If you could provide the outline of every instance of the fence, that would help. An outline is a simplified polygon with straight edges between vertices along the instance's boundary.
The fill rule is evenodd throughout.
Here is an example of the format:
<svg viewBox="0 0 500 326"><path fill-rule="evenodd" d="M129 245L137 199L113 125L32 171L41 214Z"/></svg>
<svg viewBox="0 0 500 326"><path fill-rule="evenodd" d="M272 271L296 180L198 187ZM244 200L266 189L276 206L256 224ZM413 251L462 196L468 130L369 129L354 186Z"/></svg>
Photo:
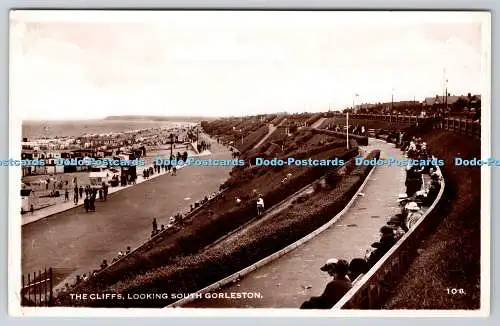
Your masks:
<svg viewBox="0 0 500 326"><path fill-rule="evenodd" d="M441 129L467 136L471 136L480 139L481 135L481 123L470 119L450 118L428 117L413 116L393 115L358 114L351 114L349 118L356 119L368 119L378 121L383 121L396 124L400 124L404 123L410 125L415 125L417 126L428 122L432 123L435 129ZM345 117L345 113L341 115Z"/></svg>
<svg viewBox="0 0 500 326"><path fill-rule="evenodd" d="M242 278L243 277L269 263L298 248L329 228L341 218L350 208L354 203L370 179L377 166L373 166L370 171L366 176L364 180L350 200L342 210L329 221L319 228L300 239L280 250L241 270L194 293L203 294L220 289L224 286ZM196 299L196 296L190 295L167 306L166 308L171 308L180 307Z"/></svg>
<svg viewBox="0 0 500 326"><path fill-rule="evenodd" d="M53 302L53 272L52 267L43 271L34 272L33 275L29 274L26 276L22 274L22 282L20 294L21 296L21 306L51 306Z"/></svg>
<svg viewBox="0 0 500 326"><path fill-rule="evenodd" d="M429 117L416 116L404 115L388 115L366 114L349 114L350 119L365 119L379 121L384 121L397 124L407 124L411 125L414 124L418 124L427 121L433 118ZM337 116L341 116L346 117L346 114L334 115Z"/></svg>
<svg viewBox="0 0 500 326"><path fill-rule="evenodd" d="M109 271L118 264L126 257L130 255L139 251L139 250L147 248L147 246L151 246L154 245L154 241L160 239L160 236L166 234L166 232L174 232L175 230L169 228L159 232L157 234L146 240L144 242L134 249L128 254L123 256L115 261L110 263L107 267L101 269L95 274L89 273L89 278L94 278L98 277L108 271ZM218 191L216 196L212 197L206 202L200 205L192 210L182 217L182 220L186 219L192 216L197 213L203 208L217 199L220 198L227 189L228 188Z"/></svg>
<svg viewBox="0 0 500 326"><path fill-rule="evenodd" d="M409 266L414 256L423 237L428 234L430 230L439 217L432 214L444 191L445 185L444 180L441 180L441 188L436 199L423 216L411 230L405 234L391 250L385 254L383 258L376 263L353 287L332 309L380 309L382 305L390 294L389 291L391 283L399 277Z"/></svg>
<svg viewBox="0 0 500 326"><path fill-rule="evenodd" d="M480 139L481 137L481 126L480 122L466 119L447 118L440 121L438 121L440 128L457 133L462 135L471 136Z"/></svg>

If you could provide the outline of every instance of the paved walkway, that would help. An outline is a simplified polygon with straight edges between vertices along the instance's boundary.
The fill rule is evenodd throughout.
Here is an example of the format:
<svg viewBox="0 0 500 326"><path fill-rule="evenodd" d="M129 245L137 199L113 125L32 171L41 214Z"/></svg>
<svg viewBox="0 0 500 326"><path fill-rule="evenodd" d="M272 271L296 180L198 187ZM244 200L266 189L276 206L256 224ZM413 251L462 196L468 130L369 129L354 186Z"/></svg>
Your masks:
<svg viewBox="0 0 500 326"><path fill-rule="evenodd" d="M320 118L320 119L316 121L316 122L311 125L311 128L320 128L320 127L324 122L325 120L326 122L327 118Z"/></svg>
<svg viewBox="0 0 500 326"><path fill-rule="evenodd" d="M26 213L22 215L22 226L39 220L49 216L69 210L76 207L83 206L83 199L80 199L77 205L74 204L73 199L73 192L71 189L70 194L70 200L67 202L57 203L37 210L32 213ZM137 174L138 176L136 184L139 184L158 177L167 174L166 170L161 170L160 174L156 173L154 174L147 179L144 179L142 175L143 170L153 165L147 164L144 166L137 166ZM135 186L130 184L126 186L109 187L109 195L117 192ZM191 157L196 156L204 156L212 154L208 150L199 154L191 155ZM185 166L178 166L177 169L179 170ZM150 159L152 157L147 157Z"/></svg>
<svg viewBox="0 0 500 326"><path fill-rule="evenodd" d="M186 304L186 307L242 308L246 307L261 308L297 308L311 296L320 295L330 279L327 274L319 269L327 259L335 257L349 260L356 257L363 257L367 248L374 242L379 240L379 230L386 222L386 218L400 211L396 200L398 194L404 192L405 174L403 168L380 166L373 172L363 191L364 196L360 196L343 217L328 229L302 246L257 270L249 274L238 282L219 290L224 293L239 292L256 292L261 294L261 299L203 299ZM376 140L370 139L370 145L363 148L365 153L373 149L381 149L381 157L390 157L401 158L401 152L391 144Z"/></svg>
<svg viewBox="0 0 500 326"><path fill-rule="evenodd" d="M53 267L56 274L56 284L62 282L67 278L74 280L76 274L88 273L92 269L97 268L103 259L112 260L120 250L125 250L127 246L136 247L148 239L152 228L152 218L157 218L159 226L168 222L168 218L176 213L186 209L192 203L217 190L220 184L226 180L231 167L227 166L208 167L204 166L191 166L183 169L176 176L162 175L112 194L106 202L96 201L96 212L85 213L83 207L77 207L42 219L22 227L22 272L26 273L41 270L46 267ZM216 142L212 142L212 154L206 157L216 159L231 159L231 153Z"/></svg>
<svg viewBox="0 0 500 326"><path fill-rule="evenodd" d="M262 145L267 138L269 138L270 135L274 133L274 131L278 128L273 125L274 124L269 124L268 127L269 128L268 133L252 148L255 149Z"/></svg>
<svg viewBox="0 0 500 326"><path fill-rule="evenodd" d="M268 125L269 129L268 133L252 148L255 149L262 145L277 129L280 126L288 119L284 118L277 126L275 126L272 124L270 124Z"/></svg>

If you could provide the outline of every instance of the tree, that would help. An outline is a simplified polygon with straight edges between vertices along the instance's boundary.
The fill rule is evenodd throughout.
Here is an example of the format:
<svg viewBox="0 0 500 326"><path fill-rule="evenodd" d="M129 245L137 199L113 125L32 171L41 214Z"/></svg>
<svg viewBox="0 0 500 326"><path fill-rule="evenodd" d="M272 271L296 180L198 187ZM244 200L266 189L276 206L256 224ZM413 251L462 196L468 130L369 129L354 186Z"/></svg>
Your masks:
<svg viewBox="0 0 500 326"><path fill-rule="evenodd" d="M461 96L458 100L451 105L451 111L454 112L459 112L469 105L469 101L465 99L462 97Z"/></svg>

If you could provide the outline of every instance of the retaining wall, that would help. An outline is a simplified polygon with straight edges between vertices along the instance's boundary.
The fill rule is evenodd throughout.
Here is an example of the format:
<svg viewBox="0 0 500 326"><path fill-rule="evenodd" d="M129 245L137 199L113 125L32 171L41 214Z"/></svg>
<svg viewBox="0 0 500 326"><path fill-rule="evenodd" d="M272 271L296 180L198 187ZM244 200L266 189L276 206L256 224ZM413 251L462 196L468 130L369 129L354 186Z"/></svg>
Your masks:
<svg viewBox="0 0 500 326"><path fill-rule="evenodd" d="M332 309L380 309L390 293L389 293L390 283L406 272L417 252L420 242L429 232L433 225L433 219L438 218L432 214L434 209L440 200L444 191L445 185L444 180L441 180L441 187L436 199L423 216L412 229L408 232L371 268L369 272L362 277L353 287Z"/></svg>
<svg viewBox="0 0 500 326"><path fill-rule="evenodd" d="M361 185L348 203L338 214L325 224L311 233L282 249L269 256L268 256L253 264L227 277L204 288L196 292L196 294L202 294L217 290L222 287L238 280L252 272L290 252L312 239L327 229L343 216L354 203L359 194L363 189L373 173L376 167L372 167L372 168ZM177 301L167 306L166 308L179 307L189 302L196 300L196 295L193 295Z"/></svg>

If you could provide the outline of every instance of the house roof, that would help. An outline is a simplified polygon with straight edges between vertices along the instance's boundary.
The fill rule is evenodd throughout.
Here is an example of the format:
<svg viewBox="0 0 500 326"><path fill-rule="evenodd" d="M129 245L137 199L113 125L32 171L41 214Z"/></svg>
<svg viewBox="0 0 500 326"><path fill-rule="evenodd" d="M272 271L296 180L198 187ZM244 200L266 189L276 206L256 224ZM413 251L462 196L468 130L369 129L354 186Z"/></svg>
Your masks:
<svg viewBox="0 0 500 326"><path fill-rule="evenodd" d="M430 106L436 104L442 104L446 102L450 105L454 103L460 99L461 98L468 100L468 96L466 95L451 95L446 98L445 96L438 96L438 95L434 97L429 97L425 98L424 103L426 105ZM476 101L481 100L481 95L472 95L471 98L471 102L475 102Z"/></svg>

